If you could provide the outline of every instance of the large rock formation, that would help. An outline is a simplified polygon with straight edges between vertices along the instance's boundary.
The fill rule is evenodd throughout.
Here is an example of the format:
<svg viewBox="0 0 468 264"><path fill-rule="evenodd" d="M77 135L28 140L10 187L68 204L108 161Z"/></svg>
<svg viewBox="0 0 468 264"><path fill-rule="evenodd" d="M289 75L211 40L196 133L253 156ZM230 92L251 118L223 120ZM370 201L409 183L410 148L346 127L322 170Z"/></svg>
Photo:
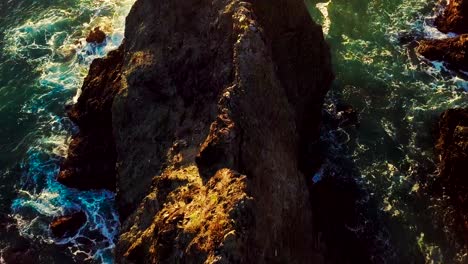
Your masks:
<svg viewBox="0 0 468 264"><path fill-rule="evenodd" d="M459 243L468 247L468 147L468 109L449 109L442 114L438 125L436 151L439 158L439 174L435 186L436 193L441 197L448 197L450 205L454 208L449 215L448 224L455 229L453 233L461 237Z"/></svg>
<svg viewBox="0 0 468 264"><path fill-rule="evenodd" d="M443 13L436 18L435 23L436 27L442 32L447 33L451 32L459 34L468 33L468 0L450 0L449 3Z"/></svg>
<svg viewBox="0 0 468 264"><path fill-rule="evenodd" d="M310 157L315 150L312 145L318 138L323 100L332 79L329 50L324 40L321 28L312 21L302 0L250 1L228 0L160 0L137 0L127 20L125 43L118 52L93 64L77 106L72 109L71 116L81 129L74 139L81 148L72 145L68 160L63 167L61 177L86 181L89 174L96 180L88 186L95 187L100 181L113 186L112 165L116 154L118 204L122 221L121 233L116 251L116 262L126 263L320 263L322 259L315 240L306 176L311 178L315 162ZM95 177L99 162L104 164L106 179ZM77 153L88 153L93 156L83 157ZM115 141L116 152L110 150ZM108 115L112 104L112 116Z"/></svg>

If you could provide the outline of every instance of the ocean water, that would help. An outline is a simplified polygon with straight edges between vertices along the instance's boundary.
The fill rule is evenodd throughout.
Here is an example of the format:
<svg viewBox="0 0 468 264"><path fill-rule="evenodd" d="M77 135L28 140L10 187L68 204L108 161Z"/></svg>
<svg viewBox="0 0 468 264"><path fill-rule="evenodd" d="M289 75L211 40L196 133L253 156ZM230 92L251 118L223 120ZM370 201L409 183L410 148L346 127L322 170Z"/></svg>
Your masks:
<svg viewBox="0 0 468 264"><path fill-rule="evenodd" d="M100 263L113 263L112 252L117 231L119 226L118 215L114 207L114 194L106 191L96 191L82 192L67 188L56 182L60 162L66 154L68 141L76 129L66 116L65 107L76 100L81 86L90 64L94 58L103 57L109 51L118 47L123 39L125 19L135 0L3 0L0 3L0 219L0 249L2 253L0 263L4 261L3 252L13 243L22 237L30 241L32 245L41 249L36 257L37 263L71 263L75 262ZM51 235L48 226L52 218L82 209L86 213L88 221L75 237L61 240L54 239ZM86 44L85 38L90 29L97 26L107 33L107 39L102 45Z"/></svg>
<svg viewBox="0 0 468 264"><path fill-rule="evenodd" d="M440 8L428 0L333 0L326 2L307 0L311 14L323 27L332 50L336 80L327 100L326 111L334 115L337 100L352 104L360 112L360 127L325 131L323 141L331 145L328 159L321 171L313 177L318 182L327 174L333 174L341 165L334 156L345 156L352 164L355 178L359 185L367 194L361 203L366 206L372 203L375 217L369 216L366 221L382 221L382 229L375 236L376 245L385 248L381 263L418 263L416 255L421 255L425 263L452 263L467 260L460 246L446 240L450 232L437 221L449 209L442 199L434 200L424 195L421 177L429 181L434 177L435 167L432 132L433 125L439 114L449 107L468 106L468 83L464 74L446 71L441 62L427 62L414 52L414 41L423 38L441 38L446 37L432 26L432 20ZM65 115L65 106L75 101L91 60L102 56L119 45L123 38L124 20L134 0L1 0L0 6L0 252L4 252L16 239L25 238L38 248L37 263L112 263L112 249L119 224L112 193L104 191L81 192L66 188L55 181L61 159L65 156L70 136L77 130ZM48 228L51 218L81 209L87 213L88 222L75 237L58 241L52 237ZM104 45L88 45L84 40L88 31L98 25L109 34ZM14 227L14 232L3 232ZM355 227L357 234L362 229Z"/></svg>
<svg viewBox="0 0 468 264"><path fill-rule="evenodd" d="M327 100L326 110L328 114L336 114L336 102L344 102L352 105L360 114L360 126L324 131L323 141L330 144L327 162L321 170L324 174L338 176L343 169L338 156L346 156L354 172L352 176L366 194L360 204L374 207L367 209L369 216L363 217L362 226L354 228L357 235L365 236L366 223L379 222L379 230L374 239L376 247L382 248L377 263L444 263L466 263L468 259L466 249L454 241L452 231L445 227L444 219L452 209L442 197L432 198L425 193L425 188L435 177L436 162L433 151L433 129L438 117L446 108L468 107L468 76L464 72L457 73L446 70L442 62L426 61L415 52L415 42L423 38L443 38L447 36L433 27L433 18L443 9L436 1L416 0L333 0L326 2L307 0L308 7L315 20L322 24L333 53L333 61L336 78ZM314 175L314 181L319 181L327 175Z"/></svg>

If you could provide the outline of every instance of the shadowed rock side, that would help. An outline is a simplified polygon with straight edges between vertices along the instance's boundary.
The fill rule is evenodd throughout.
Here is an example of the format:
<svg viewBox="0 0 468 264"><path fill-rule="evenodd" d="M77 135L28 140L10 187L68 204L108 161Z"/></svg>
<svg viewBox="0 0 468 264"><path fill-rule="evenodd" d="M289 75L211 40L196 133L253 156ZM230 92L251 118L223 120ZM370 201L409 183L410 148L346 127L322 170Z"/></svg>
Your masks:
<svg viewBox="0 0 468 264"><path fill-rule="evenodd" d="M58 177L58 181L67 186L74 188L86 190L93 189L104 189L115 190L115 169L116 155L114 139L112 135L112 119L111 108L114 96L120 87L121 73L123 54L121 49L110 52L107 58L94 60L90 68L89 74L84 81L81 94L76 104L72 106L68 113L69 117L79 128L79 133L75 134L69 146L68 154L61 166L61 170Z"/></svg>
<svg viewBox="0 0 468 264"><path fill-rule="evenodd" d="M459 34L468 33L468 0L450 0L448 5L442 14L437 17L435 23L436 27L442 32L447 33L451 32Z"/></svg>
<svg viewBox="0 0 468 264"><path fill-rule="evenodd" d="M127 26L122 85L114 100L112 111L113 128L117 150L117 178L118 202L122 219L121 235L116 250L116 260L121 263L308 263L321 261L315 245L308 190L305 179L314 168L309 165L308 154L314 151L311 144L317 140L322 102L332 79L329 52L320 27L312 22L302 0L252 1L218 0L213 1L191 0L182 1L164 0L158 1L138 0L127 19Z"/></svg>
<svg viewBox="0 0 468 264"><path fill-rule="evenodd" d="M457 243L464 246L468 252L468 151L468 109L450 109L442 113L439 123L437 133L438 139L436 146L436 152L439 158L439 174L434 186L435 191L440 197L444 196L448 197L448 201L454 209L446 217L445 222L456 232L453 232L459 239ZM465 255L465 261L467 260Z"/></svg>
<svg viewBox="0 0 468 264"><path fill-rule="evenodd" d="M468 34L464 34L456 37L444 39L426 40L421 41L417 51L426 58L430 60L437 61L444 61L448 63L448 67L455 70L459 70L468 71ZM468 24L466 26L468 29Z"/></svg>

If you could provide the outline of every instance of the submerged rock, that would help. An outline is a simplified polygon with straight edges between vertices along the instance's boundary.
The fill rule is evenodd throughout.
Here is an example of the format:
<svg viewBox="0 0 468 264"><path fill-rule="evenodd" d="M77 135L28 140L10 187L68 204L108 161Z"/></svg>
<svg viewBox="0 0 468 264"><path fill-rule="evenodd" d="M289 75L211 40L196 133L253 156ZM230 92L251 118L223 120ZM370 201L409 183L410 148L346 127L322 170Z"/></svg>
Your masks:
<svg viewBox="0 0 468 264"><path fill-rule="evenodd" d="M55 219L51 222L50 227L52 234L57 238L62 238L66 236L74 236L79 230L86 222L87 218L85 213L80 211L67 216L62 216Z"/></svg>
<svg viewBox="0 0 468 264"><path fill-rule="evenodd" d="M421 41L419 46L417 52L429 60L436 61L443 61L447 63L449 68L456 70L468 71L468 34L464 34L453 38L441 39L429 40L425 40Z"/></svg>
<svg viewBox="0 0 468 264"><path fill-rule="evenodd" d="M436 146L436 152L439 158L439 173L438 178L435 184L435 188L439 195L449 197L449 203L455 208L454 212L451 216L450 223L456 229L454 233L460 235L461 239L461 245L468 245L468 109L450 109L442 113L438 126L438 138Z"/></svg>
<svg viewBox="0 0 468 264"><path fill-rule="evenodd" d="M103 43L106 39L106 34L99 28L101 27L97 27L90 31L90 32L86 39L87 42L90 43L95 43L99 44Z"/></svg>
<svg viewBox="0 0 468 264"><path fill-rule="evenodd" d="M435 23L436 27L442 32L447 33L451 32L459 34L468 33L468 0L450 0L448 5L443 13L436 18Z"/></svg>
<svg viewBox="0 0 468 264"><path fill-rule="evenodd" d="M95 59L90 68L89 74L84 82L81 95L78 100L77 104L73 105L68 112L70 119L78 125L79 129L79 133L73 136L68 152L67 157L61 165L61 170L58 177L59 182L69 187L85 190L94 189L104 189L115 190L115 184L116 180L115 171L116 153L114 139L112 131L112 116L111 109L114 97L120 88L120 83L121 77L120 72L122 65L123 54L121 50L117 50L109 53L106 59Z"/></svg>

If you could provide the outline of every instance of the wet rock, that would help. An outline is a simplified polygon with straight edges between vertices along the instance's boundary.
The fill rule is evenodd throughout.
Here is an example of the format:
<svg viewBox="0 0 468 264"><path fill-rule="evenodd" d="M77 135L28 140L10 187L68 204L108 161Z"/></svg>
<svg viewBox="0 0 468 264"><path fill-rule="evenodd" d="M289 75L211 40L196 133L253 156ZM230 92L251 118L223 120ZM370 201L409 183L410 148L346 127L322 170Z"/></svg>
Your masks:
<svg viewBox="0 0 468 264"><path fill-rule="evenodd" d="M90 31L90 32L86 39L87 42L90 43L95 43L99 44L103 43L106 39L106 34L98 27L97 27Z"/></svg>
<svg viewBox="0 0 468 264"><path fill-rule="evenodd" d="M79 230L86 222L87 218L85 213L80 211L67 216L62 216L55 219L51 222L50 227L52 234L57 238L62 238L66 236L74 236Z"/></svg>
<svg viewBox="0 0 468 264"><path fill-rule="evenodd" d="M450 109L442 113L438 126L437 135L436 152L439 158L439 174L435 185L436 193L440 196L444 196L449 197L449 202L456 209L450 220L453 221L453 227L456 229L454 233L460 235L461 239L460 244L468 245L468 150L468 109L464 109Z"/></svg>
<svg viewBox="0 0 468 264"><path fill-rule="evenodd" d="M454 70L459 70L468 71L468 34L464 34L453 38L442 39L432 40L425 40L421 41L419 47L417 48L417 52L429 60L436 61L442 61L446 62L448 67Z"/></svg>
<svg viewBox="0 0 468 264"><path fill-rule="evenodd" d="M90 68L89 75L85 80L82 89L82 93L76 104L71 107L68 112L69 117L79 127L79 133L73 136L66 159L61 163L61 170L58 177L59 182L69 187L85 190L94 189L102 189L115 190L115 171L116 153L112 127L111 109L114 97L120 88L121 83L120 70L122 66L122 54L121 50L110 52L107 58L94 60Z"/></svg>
<svg viewBox="0 0 468 264"><path fill-rule="evenodd" d="M436 27L442 32L447 33L451 32L459 34L468 33L468 0L450 0L448 5L443 13L436 18L435 23Z"/></svg>

